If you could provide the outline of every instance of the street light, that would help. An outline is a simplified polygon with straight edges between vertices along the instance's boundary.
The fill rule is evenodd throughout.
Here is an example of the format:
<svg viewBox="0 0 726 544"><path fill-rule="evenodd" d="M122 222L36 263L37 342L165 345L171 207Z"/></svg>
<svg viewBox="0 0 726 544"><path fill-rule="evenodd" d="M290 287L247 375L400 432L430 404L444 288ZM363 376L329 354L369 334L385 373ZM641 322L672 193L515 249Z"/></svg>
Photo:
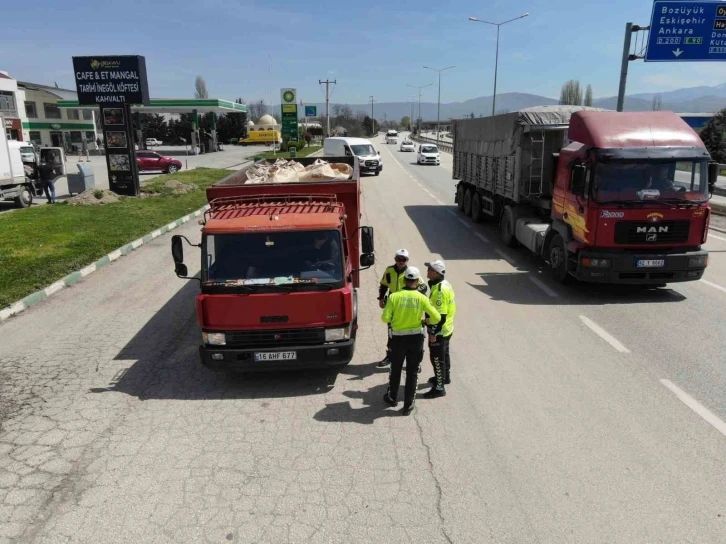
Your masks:
<svg viewBox="0 0 726 544"><path fill-rule="evenodd" d="M494 82L494 89L492 109L492 116L495 115L496 93L497 79L498 61L499 43L499 39L500 27L506 24L529 16L529 13L525 13L525 14L503 22L497 23L481 20L475 17L469 17L469 20L473 22L478 22L488 24L497 27L497 39L495 63Z"/></svg>
<svg viewBox="0 0 726 544"><path fill-rule="evenodd" d="M413 88L418 89L419 106L418 111L418 115L419 131L420 133L421 111L421 91L422 89L433 85L433 83L425 85L422 86L418 86L409 84L406 85Z"/></svg>
<svg viewBox="0 0 726 544"><path fill-rule="evenodd" d="M436 141L438 146L439 141L440 123L440 102L441 80L441 72L454 68L456 66L450 66L445 68L439 69L426 66L422 68L432 70L438 72L438 91L437 114L437 122Z"/></svg>

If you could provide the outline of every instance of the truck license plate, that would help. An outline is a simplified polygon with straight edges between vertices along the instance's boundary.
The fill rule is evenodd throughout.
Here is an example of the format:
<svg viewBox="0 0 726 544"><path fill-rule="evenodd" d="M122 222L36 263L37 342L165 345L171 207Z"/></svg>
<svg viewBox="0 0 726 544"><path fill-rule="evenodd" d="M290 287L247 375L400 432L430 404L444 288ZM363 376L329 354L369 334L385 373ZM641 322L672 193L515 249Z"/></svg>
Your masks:
<svg viewBox="0 0 726 544"><path fill-rule="evenodd" d="M265 352L255 353L254 357L255 361L269 361L292 360L296 360L297 356L295 351L291 351L287 352Z"/></svg>
<svg viewBox="0 0 726 544"><path fill-rule="evenodd" d="M637 267L642 268L657 268L665 266L665 259L659 259L657 260L637 260Z"/></svg>

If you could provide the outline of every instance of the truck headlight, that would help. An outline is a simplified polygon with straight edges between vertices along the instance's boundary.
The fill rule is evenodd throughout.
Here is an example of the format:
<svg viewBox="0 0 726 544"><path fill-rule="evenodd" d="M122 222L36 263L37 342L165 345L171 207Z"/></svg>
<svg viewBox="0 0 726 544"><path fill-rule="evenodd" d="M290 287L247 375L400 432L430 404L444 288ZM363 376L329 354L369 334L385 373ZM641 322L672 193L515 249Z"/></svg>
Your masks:
<svg viewBox="0 0 726 544"><path fill-rule="evenodd" d="M214 345L221 346L226 345L226 340L225 333L217 332L203 332L202 334L204 343L210 345Z"/></svg>
<svg viewBox="0 0 726 544"><path fill-rule="evenodd" d="M611 265L611 260L602 258L599 259L595 258L583 257L580 262L583 267L594 268L609 268Z"/></svg>
<svg viewBox="0 0 726 544"><path fill-rule="evenodd" d="M337 328L330 328L325 330L325 341L328 342L342 341L350 339L350 335L351 329L350 325L346 325L348 326Z"/></svg>
<svg viewBox="0 0 726 544"><path fill-rule="evenodd" d="M689 257L688 262L688 268L705 268L708 263L708 255L700 255L702 256Z"/></svg>

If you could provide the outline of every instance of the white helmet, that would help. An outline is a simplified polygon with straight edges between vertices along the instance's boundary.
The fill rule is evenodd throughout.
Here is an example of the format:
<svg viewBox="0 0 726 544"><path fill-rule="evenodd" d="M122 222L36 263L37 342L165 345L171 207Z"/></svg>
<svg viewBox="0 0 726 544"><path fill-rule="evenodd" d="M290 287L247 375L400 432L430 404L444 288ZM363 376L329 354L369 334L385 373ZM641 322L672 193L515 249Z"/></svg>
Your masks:
<svg viewBox="0 0 726 544"><path fill-rule="evenodd" d="M420 272L418 268L414 266L411 266L406 269L404 276L406 280L420 280L421 276Z"/></svg>
<svg viewBox="0 0 726 544"><path fill-rule="evenodd" d="M445 265L444 261L439 259L440 260L435 260L431 262L424 263L427 267L442 275L446 274L445 273Z"/></svg>
<svg viewBox="0 0 726 544"><path fill-rule="evenodd" d="M409 252L405 249L400 249L396 251L395 256L395 257L399 258L404 258L408 260L409 258Z"/></svg>

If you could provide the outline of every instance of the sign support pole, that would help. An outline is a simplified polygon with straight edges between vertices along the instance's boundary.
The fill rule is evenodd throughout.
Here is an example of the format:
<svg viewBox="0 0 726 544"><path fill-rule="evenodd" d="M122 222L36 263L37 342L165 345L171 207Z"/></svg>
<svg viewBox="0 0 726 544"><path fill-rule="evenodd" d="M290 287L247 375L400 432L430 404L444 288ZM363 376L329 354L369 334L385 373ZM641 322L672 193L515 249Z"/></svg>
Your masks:
<svg viewBox="0 0 726 544"><path fill-rule="evenodd" d="M621 112L623 111L626 86L628 71L628 64L630 60L630 51L633 23L627 22L625 28L625 35L623 49L619 87L616 111Z"/></svg>

